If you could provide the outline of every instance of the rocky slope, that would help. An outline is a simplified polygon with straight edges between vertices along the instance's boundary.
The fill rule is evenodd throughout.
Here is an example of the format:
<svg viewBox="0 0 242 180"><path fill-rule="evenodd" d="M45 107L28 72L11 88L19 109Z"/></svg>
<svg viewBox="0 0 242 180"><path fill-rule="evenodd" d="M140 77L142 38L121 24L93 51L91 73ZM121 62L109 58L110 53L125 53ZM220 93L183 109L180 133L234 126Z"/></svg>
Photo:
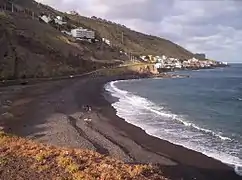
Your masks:
<svg viewBox="0 0 242 180"><path fill-rule="evenodd" d="M68 15L69 18L81 23L86 27L91 28L96 31L97 31L99 35L108 39L117 47L122 49L127 52L131 53L135 55L149 55L147 54L156 55L165 55L170 57L183 58L190 58L195 55L182 47L168 40L154 36L148 35L138 32L132 30L122 25L117 24L109 21L89 18L81 16L74 15Z"/></svg>
<svg viewBox="0 0 242 180"><path fill-rule="evenodd" d="M105 66L109 66L116 63L113 59L126 60L129 58L121 54L118 49L112 48L107 45L100 43L77 42L70 37L66 36L57 29L48 24L40 22L36 17L37 15L33 19L29 14L17 12L12 13L9 10L0 12L0 47L1 45L0 54L0 79L12 79L24 77L45 77L79 73L87 72ZM22 3L26 1L18 1ZM21 6L15 6L18 8Z"/></svg>
<svg viewBox="0 0 242 180"><path fill-rule="evenodd" d="M164 54L168 56L183 58L189 58L194 55L185 49L167 40L133 31L124 26L98 19L89 18L78 15L71 15L60 12L48 6L36 2L32 0L0 0L0 33L0 79L14 79L24 77L47 77L87 72L105 66L111 66L118 63L113 60L121 60L121 62L129 59L128 55L120 54L120 50L135 55L150 54L157 55ZM74 27L80 26L94 30L99 40L104 37L111 41L112 47L111 47L100 41L92 44L87 42L77 42L72 38L67 36L60 32L60 30L69 30ZM61 15L67 21L67 25L60 27L40 22L38 18L40 14L45 14L53 16ZM11 12L12 7L10 2L13 2L14 13Z"/></svg>

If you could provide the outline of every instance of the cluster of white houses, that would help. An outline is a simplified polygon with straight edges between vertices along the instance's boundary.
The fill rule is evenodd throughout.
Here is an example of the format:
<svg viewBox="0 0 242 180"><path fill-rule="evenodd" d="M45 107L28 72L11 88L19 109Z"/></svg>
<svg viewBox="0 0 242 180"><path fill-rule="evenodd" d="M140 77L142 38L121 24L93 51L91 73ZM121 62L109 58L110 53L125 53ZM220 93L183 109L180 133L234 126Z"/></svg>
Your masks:
<svg viewBox="0 0 242 180"><path fill-rule="evenodd" d="M198 59L194 57L190 59L181 59L170 57L164 56L166 55L156 56L150 55L144 56L140 56L141 61L149 62L155 64L155 67L159 69L173 69L194 68L208 68L221 65L226 67L227 63L220 63L215 61L209 60L206 59L206 55L204 54L196 54L196 57L197 57L205 60L200 60ZM75 39L84 40L88 40L89 42L98 41L97 39L96 41L95 31L87 29L80 27L72 29L71 30L70 32L66 31L61 31L61 32L69 35L75 38ZM39 18L46 23L55 22L53 23L60 25L64 25L68 23L62 20L64 19L60 16L52 17L44 15L43 15L39 17ZM109 40L105 38L100 39L106 44L110 46L112 45L110 40ZM75 15L79 13L72 11L67 14L70 14ZM92 17L92 19L97 19L96 17ZM124 52L125 55L129 55L128 54ZM122 52L123 53L121 50L120 53Z"/></svg>
<svg viewBox="0 0 242 180"><path fill-rule="evenodd" d="M95 39L95 32L91 30L85 29L81 27L74 29L72 29L70 34L75 38L86 39Z"/></svg>
<svg viewBox="0 0 242 180"><path fill-rule="evenodd" d="M53 21L57 24L62 25L67 24L67 22L64 22L62 17L60 16L56 16L55 18L51 18L50 16L43 15L39 17L40 19L46 23L51 23L49 22Z"/></svg>
<svg viewBox="0 0 242 180"><path fill-rule="evenodd" d="M77 39L82 40L82 39L89 40L91 42L92 40L96 40L95 31L87 29L80 27L72 29L71 29L70 33L69 31L62 30L61 32L71 36ZM39 17L39 18L46 23L50 23L51 21L57 23L55 24L64 25L68 23L66 22L64 22L62 17L60 16L56 16L55 18L51 18L50 16L43 15ZM105 38L102 38L102 41L106 44L110 46L111 46L111 41ZM75 12L69 12L72 14L77 13Z"/></svg>
<svg viewBox="0 0 242 180"><path fill-rule="evenodd" d="M79 39L77 38L82 39L88 39L90 40L95 39L95 32L91 30L85 29L81 27L73 29L72 28L70 32L66 31L62 31L63 33L73 36L73 37ZM52 21L56 23L56 24L63 25L67 24L67 22L64 22L62 17L61 16L57 16L54 18L49 17L51 16L42 15L44 16L40 16L40 19L46 23L50 23Z"/></svg>
<svg viewBox="0 0 242 180"><path fill-rule="evenodd" d="M181 69L192 68L196 69L203 68L209 68L217 66L225 66L228 64L226 63L218 62L211 60L206 59L202 60L200 60L194 57L190 59L181 59L170 57L166 57L165 55L159 56L155 56L149 55L147 56L141 56L140 58L144 61L154 63L156 68L161 69Z"/></svg>

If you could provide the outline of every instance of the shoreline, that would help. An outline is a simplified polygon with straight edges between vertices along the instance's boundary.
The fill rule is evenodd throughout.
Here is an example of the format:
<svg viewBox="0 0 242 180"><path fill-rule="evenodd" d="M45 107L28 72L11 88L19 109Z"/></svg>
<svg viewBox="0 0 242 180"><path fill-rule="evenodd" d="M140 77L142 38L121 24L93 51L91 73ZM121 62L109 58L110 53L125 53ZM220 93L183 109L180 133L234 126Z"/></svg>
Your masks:
<svg viewBox="0 0 242 180"><path fill-rule="evenodd" d="M216 160L221 162L226 165L231 166L229 167L234 168L234 170L238 175L242 176L238 169L240 169L241 166L237 166L234 164L224 161L224 159L220 159L206 154L206 150L205 152L197 150L191 146L182 145L184 144L179 142L174 142L171 140L161 137L163 136L158 136L148 131L150 130L143 126L142 122L137 124L136 121L130 121L128 117L127 116L127 120L125 114L124 113L124 117L118 113L120 109L122 115L123 113L123 106L118 105L118 106L117 110L115 105L113 106L113 103L115 103L119 101L119 98L117 98L113 96L113 91L115 95L119 90L123 90L123 89L119 89L117 86L116 87L116 83L123 82L128 82L134 80L134 81L137 79L127 79L125 80L115 80L107 83L104 88L109 93L111 97L110 99L115 98L115 101L114 101L107 99L107 100L115 110L117 116L122 119L126 122L132 125L142 129L147 134L150 136L155 137L168 142L177 146L180 146L187 149L200 153L208 157ZM220 136L218 135L217 137L223 140L228 140L232 141L233 140L229 138L224 136ZM115 88L114 87L110 89L110 85L108 85L108 89L105 88L107 84L111 84L109 83L114 83L113 86L115 83ZM176 77L169 77L172 78L186 78L186 76L179 76L179 75ZM118 88L118 89L117 90L113 90L115 89ZM144 98L147 100L150 100L146 98ZM132 95L136 95L137 96L136 94L132 94ZM160 79L164 79L166 78L162 78ZM124 104L124 107L126 110L125 106ZM132 106L134 109L135 107L134 105L134 107ZM128 91L126 90L124 90L124 91ZM122 97L121 100L122 102Z"/></svg>
<svg viewBox="0 0 242 180"><path fill-rule="evenodd" d="M34 85L21 91L19 95L14 97L18 102L23 98L32 98L33 100L29 102L23 103L9 111L16 117L11 120L5 120L2 126L6 132L33 139L39 142L60 146L75 148L84 148L97 151L103 154L111 156L129 163L140 163L142 164L151 163L159 167L166 177L173 179L181 179L218 180L242 179L241 177L235 174L234 170L230 167L215 159L208 157L203 154L149 135L142 129L131 124L116 115L116 111L106 99L110 94L104 90L104 85L109 82L116 80L123 80L135 78L134 76L124 76L102 77L86 77L78 79L67 80L51 83L45 83L45 87L41 84ZM82 105L89 105L93 108L91 113L86 113L82 111ZM90 122L84 120L90 118ZM38 91L33 92L33 88ZM17 113L20 113L17 118Z"/></svg>
<svg viewBox="0 0 242 180"><path fill-rule="evenodd" d="M148 134L146 131L139 127L127 122L126 120L120 117L115 113L117 113L116 109L112 106L112 102L106 99L106 100L111 106L109 112L104 112L105 115L111 117L109 118L113 118L116 116L114 124L119 127L124 131L128 132L131 138L132 139L139 144L144 148L150 151L154 151L158 154L164 156L164 154L177 163L179 168L188 170L189 169L197 168L201 168L205 171L210 168L215 171L218 170L222 170L219 174L217 179L221 178L226 179L226 174L236 174L233 168L219 160L208 156L200 152L198 152L180 145L174 144L168 141ZM125 80L133 80L129 78L119 78L121 79L116 79L109 81L104 84L114 81ZM110 99L114 97L108 92L103 88L101 94L105 93L109 93ZM178 151L185 156L183 158L176 152ZM237 174L232 178L241 178ZM211 179L216 179L217 174ZM186 158L190 155L190 159ZM133 126L128 128L127 126ZM206 179L210 179L207 176ZM161 165L163 168L165 167ZM172 78L174 77L169 77Z"/></svg>

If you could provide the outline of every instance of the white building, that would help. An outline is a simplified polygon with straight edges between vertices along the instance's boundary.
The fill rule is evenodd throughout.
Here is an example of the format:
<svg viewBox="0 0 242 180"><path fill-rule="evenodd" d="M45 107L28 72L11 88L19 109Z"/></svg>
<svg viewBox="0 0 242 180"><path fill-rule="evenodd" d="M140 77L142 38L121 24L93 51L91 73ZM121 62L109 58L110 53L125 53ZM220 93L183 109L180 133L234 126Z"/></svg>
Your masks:
<svg viewBox="0 0 242 180"><path fill-rule="evenodd" d="M65 13L67 13L68 14L73 15L77 15L79 14L75 11L69 11Z"/></svg>
<svg viewBox="0 0 242 180"><path fill-rule="evenodd" d="M111 46L111 44L110 40L106 39L107 38L102 38L102 41L106 43L107 45Z"/></svg>
<svg viewBox="0 0 242 180"><path fill-rule="evenodd" d="M41 16L40 15L40 19L44 21L45 23L49 23L51 20L51 18L45 15Z"/></svg>
<svg viewBox="0 0 242 180"><path fill-rule="evenodd" d="M165 61L161 58L159 58L158 57L157 62L163 63Z"/></svg>
<svg viewBox="0 0 242 180"><path fill-rule="evenodd" d="M95 39L95 32L93 31L81 28L76 28L78 29L72 29L71 32L72 36L76 38L85 39Z"/></svg>
<svg viewBox="0 0 242 180"><path fill-rule="evenodd" d="M61 16L57 16L54 20L56 24L63 25L63 24L67 24L67 22L63 22L63 18Z"/></svg>
<svg viewBox="0 0 242 180"><path fill-rule="evenodd" d="M165 66L161 63L157 63L155 64L155 68L159 69L157 68L163 68Z"/></svg>
<svg viewBox="0 0 242 180"><path fill-rule="evenodd" d="M183 68L182 67L182 66L181 62L176 61L178 62L175 63L175 67L179 69Z"/></svg>
<svg viewBox="0 0 242 180"><path fill-rule="evenodd" d="M199 60L194 57L193 58L188 60L190 64L191 63L195 63L199 61Z"/></svg>
<svg viewBox="0 0 242 180"><path fill-rule="evenodd" d="M168 58L164 55L162 55L162 59L165 60Z"/></svg>

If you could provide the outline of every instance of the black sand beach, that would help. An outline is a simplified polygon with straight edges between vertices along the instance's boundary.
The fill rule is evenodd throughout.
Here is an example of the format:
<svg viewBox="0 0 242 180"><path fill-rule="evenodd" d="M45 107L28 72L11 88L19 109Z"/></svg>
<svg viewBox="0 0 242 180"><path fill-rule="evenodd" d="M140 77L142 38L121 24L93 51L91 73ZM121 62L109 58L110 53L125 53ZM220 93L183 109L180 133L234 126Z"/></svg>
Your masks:
<svg viewBox="0 0 242 180"><path fill-rule="evenodd" d="M148 135L143 130L128 123L117 116L109 101L114 99L104 90L103 86L108 82L114 80L131 78L130 76L122 77L101 77L93 78L89 77L63 80L26 86L20 86L4 87L0 89L1 105L0 127L2 126L5 131L11 133L38 141L63 147L85 148L97 151L102 154L109 155L113 157L129 163L150 163L154 164L160 168L168 178L188 180L192 179L201 180L238 180L242 178L236 175L231 167L197 152L189 150L180 146L174 145L168 142ZM86 112L82 107L87 105L91 106L92 111Z"/></svg>

